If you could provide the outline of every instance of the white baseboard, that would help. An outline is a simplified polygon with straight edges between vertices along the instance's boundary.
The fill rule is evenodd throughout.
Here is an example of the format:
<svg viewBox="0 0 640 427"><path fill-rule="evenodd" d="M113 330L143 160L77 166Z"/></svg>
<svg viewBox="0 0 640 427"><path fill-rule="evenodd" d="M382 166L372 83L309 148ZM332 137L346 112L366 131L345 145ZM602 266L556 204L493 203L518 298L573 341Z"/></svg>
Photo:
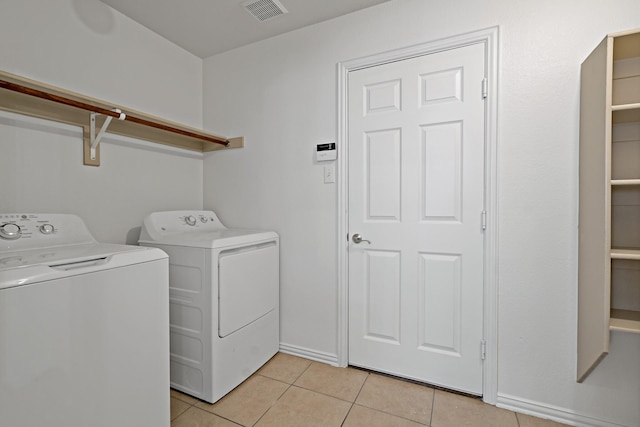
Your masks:
<svg viewBox="0 0 640 427"><path fill-rule="evenodd" d="M525 414L574 426L587 427L632 427L595 418L585 415L576 413L564 408L557 407L508 395L498 393L496 406L502 408Z"/></svg>
<svg viewBox="0 0 640 427"><path fill-rule="evenodd" d="M314 350L288 344L280 343L280 352L320 362L332 365L333 366L338 366L337 355L328 353L321 352Z"/></svg>

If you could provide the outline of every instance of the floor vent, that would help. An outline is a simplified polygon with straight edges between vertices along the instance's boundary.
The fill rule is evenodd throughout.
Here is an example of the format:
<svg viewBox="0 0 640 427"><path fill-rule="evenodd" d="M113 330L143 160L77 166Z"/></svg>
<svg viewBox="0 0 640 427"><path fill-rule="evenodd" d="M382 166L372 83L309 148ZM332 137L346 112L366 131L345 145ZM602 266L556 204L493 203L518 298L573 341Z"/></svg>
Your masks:
<svg viewBox="0 0 640 427"><path fill-rule="evenodd" d="M287 13L288 12L280 2L276 0L252 0L242 3L242 6L254 17L260 21L265 21Z"/></svg>

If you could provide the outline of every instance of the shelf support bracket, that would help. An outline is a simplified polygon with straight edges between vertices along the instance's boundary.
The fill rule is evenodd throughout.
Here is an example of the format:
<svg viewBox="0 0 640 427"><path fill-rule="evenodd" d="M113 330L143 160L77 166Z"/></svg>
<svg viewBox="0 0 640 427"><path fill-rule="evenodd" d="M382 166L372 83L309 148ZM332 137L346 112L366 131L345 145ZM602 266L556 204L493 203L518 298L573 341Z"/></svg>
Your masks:
<svg viewBox="0 0 640 427"><path fill-rule="evenodd" d="M97 135L96 136L95 129L96 116L101 115L100 113L90 113L90 156L91 160L96 160L96 149L99 143L110 123L113 117L107 116L102 126ZM125 120L126 114L122 113L121 110L116 108L113 111L119 114L118 120Z"/></svg>

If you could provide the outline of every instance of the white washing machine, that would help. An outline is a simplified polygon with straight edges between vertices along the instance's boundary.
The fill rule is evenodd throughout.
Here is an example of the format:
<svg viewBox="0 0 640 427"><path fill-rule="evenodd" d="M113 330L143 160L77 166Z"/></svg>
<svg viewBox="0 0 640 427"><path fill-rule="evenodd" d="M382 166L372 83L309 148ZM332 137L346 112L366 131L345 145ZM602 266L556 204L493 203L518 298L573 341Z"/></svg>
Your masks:
<svg viewBox="0 0 640 427"><path fill-rule="evenodd" d="M170 317L170 359L171 387L213 404L246 379L271 358L279 350L279 237L275 232L226 228L212 211L171 211L153 213L145 218L138 244L160 248L169 255Z"/></svg>
<svg viewBox="0 0 640 427"><path fill-rule="evenodd" d="M50 427L120 426L153 427L170 425L168 303L168 255L157 249L95 242L81 218L66 214L0 214L0 425L15 427L45 426Z"/></svg>

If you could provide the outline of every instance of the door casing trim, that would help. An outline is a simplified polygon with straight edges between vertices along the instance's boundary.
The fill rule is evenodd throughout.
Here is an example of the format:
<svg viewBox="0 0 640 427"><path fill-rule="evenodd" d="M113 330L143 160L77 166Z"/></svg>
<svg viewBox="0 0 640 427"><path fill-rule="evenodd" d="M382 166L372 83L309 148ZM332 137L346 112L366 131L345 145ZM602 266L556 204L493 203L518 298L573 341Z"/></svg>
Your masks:
<svg viewBox="0 0 640 427"><path fill-rule="evenodd" d="M498 92L498 69L499 27L496 26L467 33L338 63L337 68L337 111L338 115L337 146L337 224L337 266L338 282L337 297L337 361L339 366L346 367L348 363L348 232L348 79L348 73L357 70L479 43L485 44L485 71L488 82L488 95L486 100L485 127L485 209L487 213L487 227L485 231L483 330L486 352L483 368L483 402L495 405L497 399L498 353L498 265L497 261L498 229L498 171L497 134Z"/></svg>

